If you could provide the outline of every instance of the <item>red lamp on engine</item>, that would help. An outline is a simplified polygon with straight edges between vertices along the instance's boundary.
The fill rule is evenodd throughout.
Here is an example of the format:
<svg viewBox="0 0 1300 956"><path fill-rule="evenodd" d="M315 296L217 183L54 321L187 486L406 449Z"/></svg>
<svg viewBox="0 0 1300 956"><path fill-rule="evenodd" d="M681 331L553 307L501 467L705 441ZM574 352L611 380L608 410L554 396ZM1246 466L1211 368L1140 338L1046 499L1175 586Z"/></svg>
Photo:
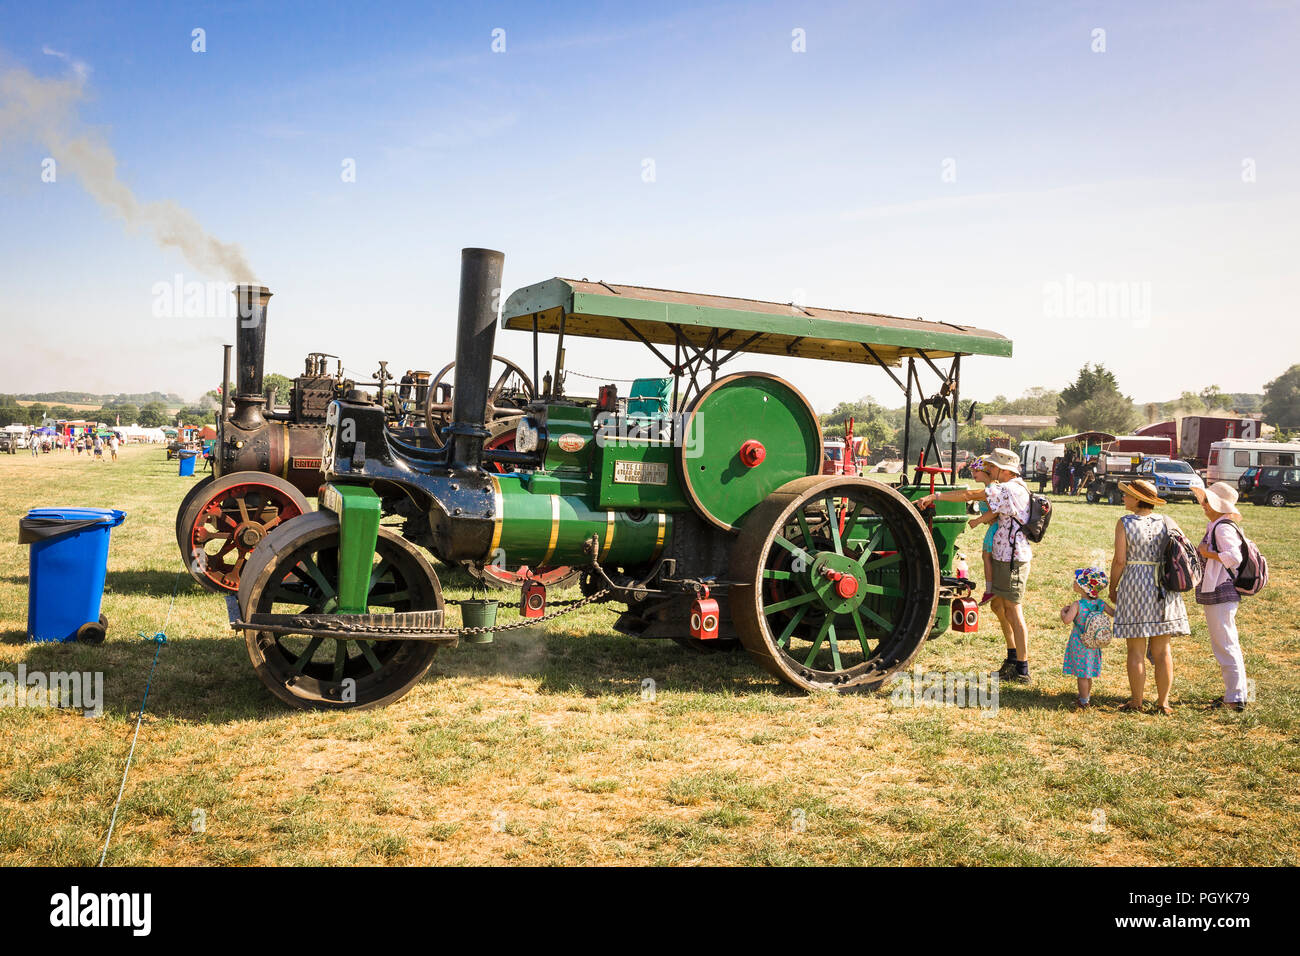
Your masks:
<svg viewBox="0 0 1300 956"><path fill-rule="evenodd" d="M979 607L977 602L971 597L953 599L951 606L951 626L954 631L968 633L977 631L979 623Z"/></svg>
<svg viewBox="0 0 1300 956"><path fill-rule="evenodd" d="M719 606L716 600L709 597L709 589L705 587L702 594L698 595L692 603L690 615L690 637L700 640L710 640L717 639L719 635Z"/></svg>
<svg viewBox="0 0 1300 956"><path fill-rule="evenodd" d="M544 616L546 605L546 585L534 579L527 579L521 587L521 604L522 616L526 618L540 618Z"/></svg>

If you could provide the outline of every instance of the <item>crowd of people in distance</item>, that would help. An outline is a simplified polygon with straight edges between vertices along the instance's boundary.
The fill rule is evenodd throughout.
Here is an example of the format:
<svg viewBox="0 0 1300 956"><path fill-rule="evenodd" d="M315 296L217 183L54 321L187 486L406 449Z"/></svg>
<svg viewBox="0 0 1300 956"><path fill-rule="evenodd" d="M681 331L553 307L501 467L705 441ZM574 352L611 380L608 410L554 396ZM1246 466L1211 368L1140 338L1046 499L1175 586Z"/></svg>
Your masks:
<svg viewBox="0 0 1300 956"><path fill-rule="evenodd" d="M1168 535L1179 526L1155 510L1166 503L1148 481L1120 482L1126 512L1116 523L1109 571L1098 567L1077 568L1071 583L1077 599L1060 610L1061 622L1071 625L1062 672L1077 679L1077 710L1090 708L1092 684L1102 671L1102 650L1085 644L1085 632L1094 614L1111 618L1114 639L1125 644L1129 696L1119 711L1143 711L1148 668L1154 671L1156 713L1172 714L1169 696L1173 681L1172 639L1191 632L1183 594L1163 586L1158 573ZM1007 655L998 672L1001 679L1030 683L1030 639L1023 610L1033 554L1023 526L1028 523L1031 495L1022 477L1019 457L1008 449L997 449L970 464L971 476L981 487L932 493L916 500L917 507L928 508L934 500L976 502L979 513L968 522L973 527L988 525L982 544L985 588L979 604L990 605L1003 631ZM1193 596L1204 612L1214 654L1219 664L1226 691L1209 706L1242 712L1248 703L1246 671L1235 620L1239 597L1233 577L1244 557L1245 541L1237 508L1238 490L1223 481L1194 490L1208 524L1196 550L1205 568ZM1072 481L1077 461L1066 466Z"/></svg>
<svg viewBox="0 0 1300 956"><path fill-rule="evenodd" d="M33 435L28 438L29 454L34 458L43 453L71 450L77 455L86 454L90 461L117 461L121 442L116 433L110 433L108 437L85 433L71 438L61 435Z"/></svg>

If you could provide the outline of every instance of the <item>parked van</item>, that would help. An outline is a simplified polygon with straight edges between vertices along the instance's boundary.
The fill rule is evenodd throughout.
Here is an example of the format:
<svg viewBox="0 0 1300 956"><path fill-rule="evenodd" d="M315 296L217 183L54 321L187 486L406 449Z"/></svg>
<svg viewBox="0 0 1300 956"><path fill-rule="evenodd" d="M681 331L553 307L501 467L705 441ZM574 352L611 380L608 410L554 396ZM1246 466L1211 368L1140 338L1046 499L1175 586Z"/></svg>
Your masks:
<svg viewBox="0 0 1300 956"><path fill-rule="evenodd" d="M1300 458L1300 443L1287 443L1230 439L1211 443L1207 466L1207 483L1226 481L1234 485L1248 467L1287 467L1296 465Z"/></svg>
<svg viewBox="0 0 1300 956"><path fill-rule="evenodd" d="M1065 455L1065 446L1058 442L1036 441L1022 441L1019 445L1018 449L1023 477L1027 480L1036 480L1039 476L1040 469L1039 462L1041 458L1046 458L1045 475L1050 478L1054 462Z"/></svg>

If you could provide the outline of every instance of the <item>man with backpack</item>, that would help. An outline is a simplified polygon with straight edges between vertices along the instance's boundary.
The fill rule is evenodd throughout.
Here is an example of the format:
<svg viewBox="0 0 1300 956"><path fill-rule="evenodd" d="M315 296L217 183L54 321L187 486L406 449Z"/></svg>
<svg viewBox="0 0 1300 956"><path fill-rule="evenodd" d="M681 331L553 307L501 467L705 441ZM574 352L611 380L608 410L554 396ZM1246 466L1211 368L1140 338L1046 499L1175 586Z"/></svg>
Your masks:
<svg viewBox="0 0 1300 956"><path fill-rule="evenodd" d="M1205 560L1205 569L1195 597L1205 614L1213 652L1220 665L1226 692L1211 703L1211 708L1226 708L1239 712L1245 710L1248 698L1245 665L1235 621L1241 593L1256 594L1267 579L1266 565L1251 541L1245 538L1239 527L1242 517L1237 510L1238 490L1225 482L1218 482L1206 488L1192 488L1208 520L1207 529L1196 552Z"/></svg>
<svg viewBox="0 0 1300 956"><path fill-rule="evenodd" d="M1031 522L1031 507L1033 496L1020 475L1019 457L1009 449L998 448L985 458L992 481L986 488L934 493L917 499L915 504L924 510L936 500L965 502L985 499L999 522L992 546L993 574L990 590L994 595L990 605L1002 628L1007 645L1007 657L998 671L999 677L1022 683L1030 683L1027 626L1022 608L1032 557L1026 525L1037 524L1045 531L1046 517L1040 514L1038 522Z"/></svg>

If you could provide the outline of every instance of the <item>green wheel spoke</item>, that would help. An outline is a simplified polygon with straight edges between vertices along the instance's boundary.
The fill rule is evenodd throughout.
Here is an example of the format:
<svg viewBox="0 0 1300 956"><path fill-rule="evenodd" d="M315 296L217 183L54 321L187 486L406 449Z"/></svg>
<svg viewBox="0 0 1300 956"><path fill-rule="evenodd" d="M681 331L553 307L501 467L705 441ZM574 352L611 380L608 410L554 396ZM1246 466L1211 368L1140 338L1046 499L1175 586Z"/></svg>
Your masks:
<svg viewBox="0 0 1300 956"><path fill-rule="evenodd" d="M324 639L323 637L317 636L311 638L305 650L295 660L291 672L294 674L301 674L306 665L310 661L317 649Z"/></svg>
<svg viewBox="0 0 1300 956"><path fill-rule="evenodd" d="M834 551L838 554L843 554L843 548L839 529L837 509L835 505L835 500L833 496L827 496L824 500L827 511L829 529Z"/></svg>
<svg viewBox="0 0 1300 956"><path fill-rule="evenodd" d="M807 522L807 519L801 507L796 513L796 519L802 533L805 543L809 549L815 549L815 544Z"/></svg>
<svg viewBox="0 0 1300 956"><path fill-rule="evenodd" d="M857 608L857 613L865 617L877 626L887 632L892 632L893 627L892 623L863 604Z"/></svg>
<svg viewBox="0 0 1300 956"><path fill-rule="evenodd" d="M864 547L862 553L857 559L860 564L864 564L876 550L883 536L884 528L883 524L874 531Z"/></svg>
<svg viewBox="0 0 1300 956"><path fill-rule="evenodd" d="M829 629L831 629L833 616L827 615L816 635L813 645L804 662L804 666L812 667L817 655Z"/></svg>
<svg viewBox="0 0 1300 956"><path fill-rule="evenodd" d="M811 565L814 559L810 553L787 539L780 534L776 534L773 539L774 543L788 551L792 554L806 562L806 564Z"/></svg>
<svg viewBox="0 0 1300 956"><path fill-rule="evenodd" d="M784 648L796 628L810 608L805 605L799 609L787 624L780 635L776 643L778 648Z"/></svg>
<svg viewBox="0 0 1300 956"><path fill-rule="evenodd" d="M372 572L369 583L368 593L373 592L375 588L381 580L391 569L390 563L386 557L380 560L375 566Z"/></svg>
<svg viewBox="0 0 1300 956"><path fill-rule="evenodd" d="M333 673L333 682L338 683L342 681L344 670L348 656L347 651L347 645L348 641L336 639L335 642L336 646Z"/></svg>
<svg viewBox="0 0 1300 956"><path fill-rule="evenodd" d="M369 600L369 606L392 607L396 607L397 604L410 598L410 594L409 590L403 590L390 593L383 592L371 596Z"/></svg>
<svg viewBox="0 0 1300 956"><path fill-rule="evenodd" d="M863 592L869 594L892 597L902 597L903 593L901 589L879 585L864 584L862 587Z"/></svg>
<svg viewBox="0 0 1300 956"><path fill-rule="evenodd" d="M356 642L365 659L370 666L373 672L377 672L381 669L382 665L378 658L375 654L370 641L358 641Z"/></svg>
<svg viewBox="0 0 1300 956"><path fill-rule="evenodd" d="M330 584L312 558L305 557L300 560L299 565L322 591L326 599L336 598L336 591Z"/></svg>
<svg viewBox="0 0 1300 956"><path fill-rule="evenodd" d="M868 644L868 640L860 617L856 612L849 615L855 626L859 643L862 648L864 656L864 661L870 659L871 653Z"/></svg>
<svg viewBox="0 0 1300 956"><path fill-rule="evenodd" d="M314 603L312 599L304 593L290 589L280 584L271 591L271 599L273 603L285 603L310 607Z"/></svg>
<svg viewBox="0 0 1300 956"><path fill-rule="evenodd" d="M850 514L846 521L842 536L844 541L848 542L858 519L865 506L864 502L858 502Z"/></svg>
<svg viewBox="0 0 1300 956"><path fill-rule="evenodd" d="M895 565L901 561L901 554L895 552L895 554L868 561L861 564L863 572L868 572L878 570ZM869 551L865 554L873 553Z"/></svg>
<svg viewBox="0 0 1300 956"><path fill-rule="evenodd" d="M838 645L837 637L833 621L834 615L828 615L828 621L831 622L827 632L827 636L832 654L833 669L837 671L842 670L843 668Z"/></svg>
<svg viewBox="0 0 1300 956"><path fill-rule="evenodd" d="M795 597L773 603L762 608L764 615L770 615L776 612L807 604L812 601L818 599L817 592L805 592Z"/></svg>
<svg viewBox="0 0 1300 956"><path fill-rule="evenodd" d="M764 578L776 580L793 580L794 576L791 572L778 570L764 569L762 575Z"/></svg>

